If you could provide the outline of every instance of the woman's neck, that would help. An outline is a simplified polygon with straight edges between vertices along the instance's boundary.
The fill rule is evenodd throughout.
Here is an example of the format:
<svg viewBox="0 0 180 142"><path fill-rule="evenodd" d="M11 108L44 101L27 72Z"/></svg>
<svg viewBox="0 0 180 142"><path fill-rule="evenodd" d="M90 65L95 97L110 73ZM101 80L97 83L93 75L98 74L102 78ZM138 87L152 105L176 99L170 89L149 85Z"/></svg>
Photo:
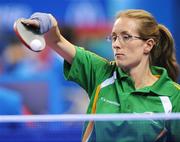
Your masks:
<svg viewBox="0 0 180 142"><path fill-rule="evenodd" d="M143 66L138 66L134 68L129 70L128 73L132 78L134 80L135 86L136 89L141 88L148 86L150 86L154 84L158 79L157 77L152 74L150 69L149 64L147 64Z"/></svg>

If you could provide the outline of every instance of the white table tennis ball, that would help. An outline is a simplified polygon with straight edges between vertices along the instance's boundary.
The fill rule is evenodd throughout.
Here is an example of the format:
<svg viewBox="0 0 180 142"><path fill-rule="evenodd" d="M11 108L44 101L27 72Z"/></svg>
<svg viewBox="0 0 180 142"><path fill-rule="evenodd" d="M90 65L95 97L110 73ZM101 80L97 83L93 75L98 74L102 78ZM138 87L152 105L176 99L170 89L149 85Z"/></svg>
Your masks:
<svg viewBox="0 0 180 142"><path fill-rule="evenodd" d="M41 42L40 40L36 39L35 39L30 42L30 46L33 51L40 51L44 49L45 48Z"/></svg>

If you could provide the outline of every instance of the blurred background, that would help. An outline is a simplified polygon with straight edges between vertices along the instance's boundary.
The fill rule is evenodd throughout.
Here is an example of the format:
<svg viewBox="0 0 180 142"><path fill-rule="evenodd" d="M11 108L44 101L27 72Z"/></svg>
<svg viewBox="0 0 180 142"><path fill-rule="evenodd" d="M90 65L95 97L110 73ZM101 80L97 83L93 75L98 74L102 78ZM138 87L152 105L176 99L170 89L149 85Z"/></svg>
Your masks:
<svg viewBox="0 0 180 142"><path fill-rule="evenodd" d="M46 0L42 1L34 0L0 0L0 115L10 115L53 114L81 114L85 113L89 101L85 91L74 83L65 81L63 74L63 59L54 52L48 48L39 53L33 52L25 48L17 38L13 30L13 25L15 20L22 17L27 18L34 12L44 12L53 14L59 22L61 33L70 41L74 44L81 46L109 60L113 60L113 55L111 49L111 44L106 42L106 37L110 34L115 15L119 10L128 9L143 9L152 13L156 18L158 22L163 24L169 28L173 35L175 40L178 61L180 61L180 7L180 0L114 0ZM51 131L44 129L43 133L37 130L21 129L18 131L10 131L7 133L1 133L0 138L0 142L8 141L16 141L31 139L28 141L40 141L39 137L44 136L48 133L48 137L42 137L41 141L51 141L61 140L65 137L67 142L70 134L72 137L73 141L80 141L82 125L81 125L72 130L72 125L68 125L68 127L58 125L58 132L53 130L53 135L51 135ZM62 135L59 134L59 128L61 127L63 131ZM9 125L10 127L16 130L16 125ZM33 127L32 123L27 125ZM4 128L1 125L0 123L0 128Z"/></svg>
<svg viewBox="0 0 180 142"><path fill-rule="evenodd" d="M179 19L180 15L180 1L176 0L160 0L156 1L148 0L138 0L134 1L130 0L52 0L41 1L29 0L0 0L0 110L0 114L44 114L85 113L89 101L85 92L79 86L74 83L65 81L63 74L63 59L54 52L48 48L39 53L35 53L24 47L16 37L13 29L13 25L15 20L22 17L27 18L34 12L43 12L50 13L58 19L60 28L62 33L68 40L77 45L81 46L102 56L109 60L113 60L113 55L111 49L111 44L106 42L106 36L110 34L115 15L120 10L132 8L131 9L139 8L137 9L144 9L152 13L156 18L158 22L163 24L169 28L173 35L176 43L177 57L180 62L180 39L179 41L180 21ZM7 108L2 110L2 108Z"/></svg>

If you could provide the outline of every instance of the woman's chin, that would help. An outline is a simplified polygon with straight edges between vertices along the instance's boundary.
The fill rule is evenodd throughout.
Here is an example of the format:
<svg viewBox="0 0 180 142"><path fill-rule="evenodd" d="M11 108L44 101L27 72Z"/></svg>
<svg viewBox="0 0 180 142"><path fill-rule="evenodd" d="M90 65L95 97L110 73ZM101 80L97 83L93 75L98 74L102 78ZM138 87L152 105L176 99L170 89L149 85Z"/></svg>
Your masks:
<svg viewBox="0 0 180 142"><path fill-rule="evenodd" d="M127 65L122 63L121 61L121 63L117 62L116 63L117 67L119 67L124 70L127 70L128 66Z"/></svg>
<svg viewBox="0 0 180 142"><path fill-rule="evenodd" d="M116 65L119 67L121 67L121 68L125 66L124 63L123 65L121 61L121 63L116 61Z"/></svg>

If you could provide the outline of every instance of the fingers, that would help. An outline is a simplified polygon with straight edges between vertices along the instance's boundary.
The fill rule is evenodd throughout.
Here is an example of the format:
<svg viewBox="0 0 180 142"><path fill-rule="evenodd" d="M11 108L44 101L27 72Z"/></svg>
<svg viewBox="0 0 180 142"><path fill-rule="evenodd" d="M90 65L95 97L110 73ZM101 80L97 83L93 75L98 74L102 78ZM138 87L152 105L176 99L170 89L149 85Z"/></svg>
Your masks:
<svg viewBox="0 0 180 142"><path fill-rule="evenodd" d="M40 30L39 28L40 35L41 34L43 34L49 31L53 26L52 20L50 19L52 19L48 13L37 12L35 13L30 16L30 20L37 20L35 21L26 21L29 22L35 25L36 26L37 26L37 22L40 22L38 23L39 25Z"/></svg>
<svg viewBox="0 0 180 142"><path fill-rule="evenodd" d="M57 20L55 19L53 15L49 14L48 15L50 16L52 24L52 27L54 27L58 26Z"/></svg>
<svg viewBox="0 0 180 142"><path fill-rule="evenodd" d="M32 26L38 28L40 27L40 24L38 20L32 19L22 19L21 22L26 25L28 26Z"/></svg>
<svg viewBox="0 0 180 142"><path fill-rule="evenodd" d="M45 13L35 12L37 13L35 13L32 15L31 16L29 19L21 19L22 24L23 24L29 27L35 29L33 28L38 29L39 33L42 34L47 33L51 28L59 26L58 25L56 20L51 14Z"/></svg>

